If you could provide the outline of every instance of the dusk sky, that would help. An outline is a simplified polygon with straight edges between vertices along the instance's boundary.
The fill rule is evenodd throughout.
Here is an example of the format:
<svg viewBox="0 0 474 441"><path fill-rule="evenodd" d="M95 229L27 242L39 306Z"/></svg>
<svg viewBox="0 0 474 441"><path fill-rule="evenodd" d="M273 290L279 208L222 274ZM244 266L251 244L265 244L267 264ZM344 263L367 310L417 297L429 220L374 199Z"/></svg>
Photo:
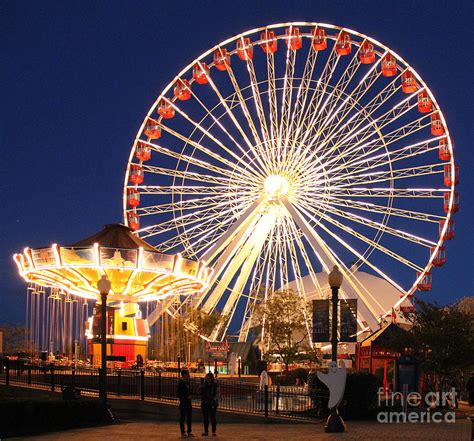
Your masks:
<svg viewBox="0 0 474 441"><path fill-rule="evenodd" d="M187 1L41 1L3 0L0 4L0 52L2 63L0 71L0 116L2 228L0 238L0 323L24 321L26 284L19 276L11 256L26 246L39 247L54 243L69 244L95 233L105 224L121 222L123 180L131 145L147 111L160 92L184 66L215 44L243 31L268 24L290 21L315 21L348 27L375 38L397 52L415 68L432 90L445 114L455 147L455 158L460 167L461 210L455 216L456 238L447 245L447 263L434 271L433 290L420 298L444 304L473 293L473 199L474 175L473 86L473 4L471 0L393 1Z"/></svg>

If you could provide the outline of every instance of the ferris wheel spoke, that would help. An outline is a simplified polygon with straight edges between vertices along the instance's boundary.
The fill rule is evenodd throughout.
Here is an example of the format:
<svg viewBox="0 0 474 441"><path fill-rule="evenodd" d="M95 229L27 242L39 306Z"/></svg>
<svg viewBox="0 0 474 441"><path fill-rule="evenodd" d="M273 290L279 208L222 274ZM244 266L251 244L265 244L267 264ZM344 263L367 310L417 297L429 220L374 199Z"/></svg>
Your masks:
<svg viewBox="0 0 474 441"><path fill-rule="evenodd" d="M312 138L306 150L310 150L312 146L316 144L322 131L320 128L326 127L327 121L333 113L335 107L361 65L358 55L360 50L360 45L358 49L352 57L350 61L341 75L338 81L326 98L323 104L319 110L312 125L315 129L316 133Z"/></svg>
<svg viewBox="0 0 474 441"><path fill-rule="evenodd" d="M342 199L328 195L326 202L334 206L339 206L353 208L364 211L379 213L423 221L436 223L445 218L442 216L420 212L411 210L385 206L362 201L358 200L356 201L348 199Z"/></svg>
<svg viewBox="0 0 474 441"><path fill-rule="evenodd" d="M324 202L315 202L308 205L317 207L320 211L327 211L340 217L351 221L391 235L417 244L429 248L436 245L436 242L420 237L399 229L392 228L384 223L375 221L348 211L339 209L329 203L330 204L324 204Z"/></svg>
<svg viewBox="0 0 474 441"><path fill-rule="evenodd" d="M143 144L149 145L152 150L164 155L170 157L186 162L194 166L201 168L205 170L210 170L220 174L224 176L228 176L232 169L225 169L210 163L188 155L178 152L171 150L156 143L147 142ZM250 175L248 170L244 169L238 170L248 179L255 179L255 176ZM235 168L235 164L233 164L229 161L228 165L233 167L231 168Z"/></svg>
<svg viewBox="0 0 474 441"><path fill-rule="evenodd" d="M280 159L280 152L279 148L280 144L278 137L279 131L278 118L278 114L276 86L275 63L274 59L274 55L272 52L268 51L266 55L267 65L268 79L267 84L267 88L269 111L270 126L271 140L273 144L273 148L277 151L276 157L277 163Z"/></svg>
<svg viewBox="0 0 474 441"><path fill-rule="evenodd" d="M225 110L228 116L234 125L241 135L248 147L248 151L251 152L253 157L260 167L263 172L268 172L267 166L258 153L253 143L249 139L246 133L232 111L228 104L226 100L222 95L219 90L210 76L207 76L208 81L212 88Z"/></svg>
<svg viewBox="0 0 474 441"><path fill-rule="evenodd" d="M356 107L363 95L361 95L357 101L353 102L349 99L348 104L350 107L338 121L326 129L327 133L323 140L317 148L318 152L324 147L330 144L332 145L339 144L341 140L349 134L354 132L361 124L369 118L391 98L394 94L398 92L401 87L399 84L399 80L401 73L397 76L363 107L360 108ZM371 85L379 78L379 75L373 75L372 78L374 80ZM346 120L346 118L353 110L357 110L351 117Z"/></svg>
<svg viewBox="0 0 474 441"><path fill-rule="evenodd" d="M172 194L181 195L219 195L225 193L229 191L229 186L182 186L178 185L174 186L164 186L156 185L158 186L148 185L127 186L127 188L133 188L138 190L140 194L167 195L174 195ZM249 194L251 191L249 189Z"/></svg>
<svg viewBox="0 0 474 441"><path fill-rule="evenodd" d="M287 46L285 68L285 72L283 82L283 86L281 108L280 114L281 116L279 130L279 137L280 141L283 145L283 154L286 158L287 154L288 145L291 114L293 89L293 80L295 69L296 55L297 51L291 49L290 40L287 40ZM293 27L290 25L290 34Z"/></svg>
<svg viewBox="0 0 474 441"><path fill-rule="evenodd" d="M390 197L397 198L437 198L442 199L445 193L451 191L446 188L439 189L431 188L371 188L367 187L351 188L347 189L338 187L332 187L330 186L325 189L328 190L328 197L354 197L358 198L362 197L379 198L386 198Z"/></svg>
<svg viewBox="0 0 474 441"><path fill-rule="evenodd" d="M295 132L295 138L293 138L303 146L310 135L310 133L318 114L318 111L326 93L327 88L331 80L337 66L340 56L336 53L335 46L333 46L324 68L318 80L311 99L302 119L301 124L297 128Z"/></svg>
<svg viewBox="0 0 474 441"><path fill-rule="evenodd" d="M432 164L430 165L425 165L408 168L383 171L377 171L369 173L363 173L356 175L351 175L346 178L347 182L340 185L342 187L349 187L362 184L371 184L389 181L394 181L402 179L407 179L421 176L444 173L444 164ZM335 178L328 178L326 182L341 181L341 179L333 177Z"/></svg>
<svg viewBox="0 0 474 441"><path fill-rule="evenodd" d="M432 142L436 141L440 138L436 138L419 142L391 151L386 152L371 156L368 155L375 153L384 147L377 146L370 149L359 154L354 151L354 157L343 164L338 164L334 167L330 169L330 173L343 179L348 176L364 171L393 164L416 156L439 150L439 144L432 145ZM350 168L350 172L346 171Z"/></svg>
<svg viewBox="0 0 474 441"><path fill-rule="evenodd" d="M337 255L311 226L301 213L304 213L304 208L301 212L293 207L285 198L282 202L285 207L292 216L298 227L303 233L324 270L328 275L333 265L338 265L345 277L342 286L342 293L345 299L348 297L360 299L359 312L367 323L370 328L375 329L377 328L378 319L380 311L376 309L378 301L372 298L372 302L367 301L367 296L374 297L366 290L362 290L363 286L358 279L356 279ZM313 219L311 213L305 213L309 219ZM362 322L358 320L362 327Z"/></svg>
<svg viewBox="0 0 474 441"><path fill-rule="evenodd" d="M171 176L171 177L190 181L207 182L205 183L232 186L237 188L236 184L231 182L233 181L227 177L220 177L212 175L207 175L199 173L184 170L170 169L162 167L153 166L149 165L143 165L142 167L145 172L162 175Z"/></svg>
<svg viewBox="0 0 474 441"><path fill-rule="evenodd" d="M374 248L397 261L416 271L421 272L423 271L423 268L406 258L398 254L383 246L377 242L370 239L362 234L351 228L324 212L318 209L313 205L305 208L309 208L316 209L319 216L323 218L328 222L337 227L341 230L349 234L370 246L370 247Z"/></svg>

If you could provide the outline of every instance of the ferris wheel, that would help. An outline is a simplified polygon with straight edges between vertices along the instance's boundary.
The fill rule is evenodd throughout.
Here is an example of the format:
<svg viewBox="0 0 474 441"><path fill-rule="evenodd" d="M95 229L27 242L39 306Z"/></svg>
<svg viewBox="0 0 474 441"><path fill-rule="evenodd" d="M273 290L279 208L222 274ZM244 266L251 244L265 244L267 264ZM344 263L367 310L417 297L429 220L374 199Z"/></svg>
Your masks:
<svg viewBox="0 0 474 441"><path fill-rule="evenodd" d="M324 288L316 275L338 265L344 275L342 297L357 298L359 331L378 328L379 321L406 303L416 290L428 291L432 284L432 268L445 264L445 241L454 238L453 214L459 209L459 195L454 189L460 178L446 121L433 93L414 69L400 56L376 40L349 29L322 23L296 22L271 25L245 32L214 46L182 69L157 98L143 121L132 148L125 177L123 204L125 222L142 238L156 246L158 250L206 260L215 270L209 287L193 304L207 312L220 311L224 318L208 337L220 341L230 332L244 342L249 336L255 305L293 284L305 309L308 288L300 281L309 277L315 291L324 297ZM379 300L379 293L369 289L360 275L365 272L383 279L401 294L389 307Z"/></svg>

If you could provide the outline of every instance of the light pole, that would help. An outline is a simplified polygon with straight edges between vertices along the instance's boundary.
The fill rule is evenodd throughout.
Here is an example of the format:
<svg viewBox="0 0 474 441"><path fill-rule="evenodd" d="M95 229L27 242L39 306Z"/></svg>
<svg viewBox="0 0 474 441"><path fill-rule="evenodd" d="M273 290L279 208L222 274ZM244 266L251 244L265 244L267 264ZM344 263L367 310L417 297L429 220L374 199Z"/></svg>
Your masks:
<svg viewBox="0 0 474 441"><path fill-rule="evenodd" d="M332 334L331 338L332 350L332 362L334 362L337 370L337 353L338 337L337 333L338 329L338 305L339 299L338 297L339 289L343 281L343 275L339 270L338 266L336 264L328 276L328 281L332 294ZM345 432L345 425L337 410L337 404L330 409L331 412L325 426L325 432Z"/></svg>
<svg viewBox="0 0 474 441"><path fill-rule="evenodd" d="M106 343L107 335L107 297L111 288L111 284L106 275L102 275L101 279L98 281L97 285L101 298L101 367L99 376L100 380L100 390L99 395L102 403L106 408L107 404L107 376L106 367L107 341Z"/></svg>

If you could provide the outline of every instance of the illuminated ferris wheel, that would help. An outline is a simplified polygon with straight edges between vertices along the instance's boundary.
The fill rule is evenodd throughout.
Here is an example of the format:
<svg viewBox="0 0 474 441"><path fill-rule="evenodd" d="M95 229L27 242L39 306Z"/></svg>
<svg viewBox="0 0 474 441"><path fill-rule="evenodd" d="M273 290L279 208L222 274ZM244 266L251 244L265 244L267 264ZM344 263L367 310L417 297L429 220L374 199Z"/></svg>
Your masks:
<svg viewBox="0 0 474 441"><path fill-rule="evenodd" d="M245 32L218 44L190 63L169 83L148 111L132 148L125 178L123 201L125 222L142 238L154 244L158 250L206 260L215 270L210 286L193 304L207 312L220 311L224 318L207 338L221 341L230 332L244 342L249 336L255 304L291 285L299 293L304 309L309 295L326 296L319 275L338 265L344 275L342 297L359 299L358 329L377 329L380 319L410 304L409 299L417 289L424 291L431 289L432 268L445 263L445 242L455 237L452 215L459 209L459 197L455 189L459 177L447 124L434 96L421 77L405 60L378 41L349 29L321 23L294 22L268 26ZM381 301L383 294L367 287L363 274L371 274L387 281L400 294L388 304ZM174 305L170 313L179 313L179 306Z"/></svg>

